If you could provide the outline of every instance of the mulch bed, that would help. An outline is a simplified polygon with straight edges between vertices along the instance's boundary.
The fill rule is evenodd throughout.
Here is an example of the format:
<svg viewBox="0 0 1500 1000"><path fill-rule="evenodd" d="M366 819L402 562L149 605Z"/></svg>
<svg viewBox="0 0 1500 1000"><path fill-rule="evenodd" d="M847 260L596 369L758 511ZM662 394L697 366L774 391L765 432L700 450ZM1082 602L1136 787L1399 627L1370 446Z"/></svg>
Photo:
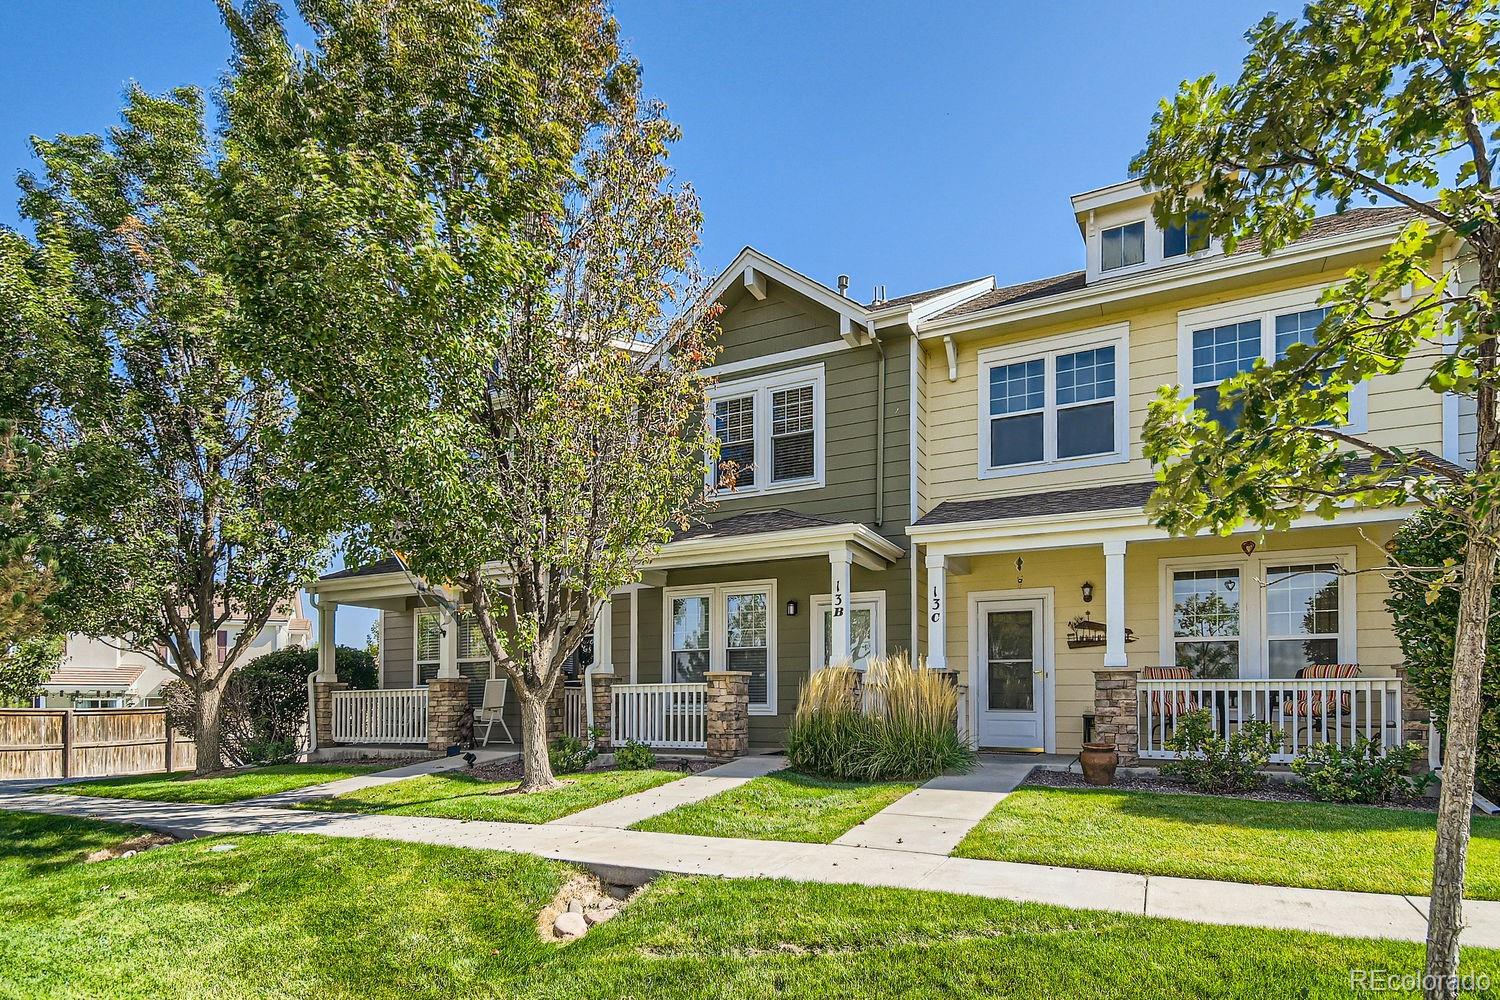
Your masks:
<svg viewBox="0 0 1500 1000"><path fill-rule="evenodd" d="M1157 774L1131 774L1119 772L1110 789L1186 795L1215 795L1191 787L1179 779ZM1319 802L1301 782L1271 780L1255 790L1232 793L1222 793L1222 797L1274 802ZM1093 789L1099 788L1088 783L1080 773L1037 768L1028 776L1022 785L1039 787ZM1395 801L1375 804L1381 807L1433 812L1437 806L1434 799L1419 798L1412 800Z"/></svg>
<svg viewBox="0 0 1500 1000"><path fill-rule="evenodd" d="M521 780L523 774L523 765L520 757L478 764L454 773L462 773L483 781L510 782ZM715 762L703 758L683 757L659 757L652 769L670 771L679 771L687 775L695 774L715 766ZM617 770L612 764L602 764L597 761L585 770L592 772Z"/></svg>

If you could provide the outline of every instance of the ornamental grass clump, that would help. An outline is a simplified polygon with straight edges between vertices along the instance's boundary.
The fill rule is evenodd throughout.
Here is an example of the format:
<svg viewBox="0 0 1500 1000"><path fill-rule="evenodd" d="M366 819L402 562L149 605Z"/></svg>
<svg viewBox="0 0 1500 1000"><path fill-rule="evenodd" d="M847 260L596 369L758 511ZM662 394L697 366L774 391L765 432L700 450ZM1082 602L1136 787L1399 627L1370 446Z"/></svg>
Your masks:
<svg viewBox="0 0 1500 1000"><path fill-rule="evenodd" d="M975 749L957 730L957 691L942 674L912 664L905 655L872 659L863 675L846 665L833 666L814 674L800 692L798 706L788 737L788 757L796 769L843 780L885 780L926 778L950 771L966 771L974 767Z"/></svg>

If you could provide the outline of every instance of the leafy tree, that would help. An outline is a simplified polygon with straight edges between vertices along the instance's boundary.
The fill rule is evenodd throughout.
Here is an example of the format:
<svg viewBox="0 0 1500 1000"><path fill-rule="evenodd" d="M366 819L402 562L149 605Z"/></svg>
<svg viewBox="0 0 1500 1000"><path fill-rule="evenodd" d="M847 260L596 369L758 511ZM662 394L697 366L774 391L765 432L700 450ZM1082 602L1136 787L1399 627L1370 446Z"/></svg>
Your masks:
<svg viewBox="0 0 1500 1000"><path fill-rule="evenodd" d="M1426 960L1435 996L1453 996L1481 690L1500 525L1500 428L1496 410L1500 224L1497 220L1493 146L1500 109L1496 5L1445 0L1422 4L1314 0L1295 21L1266 17L1247 34L1250 50L1237 81L1226 86L1209 77L1184 83L1174 99L1161 105L1135 169L1160 195L1155 212L1163 223L1198 217L1229 249L1248 237L1269 254L1307 231L1317 200L1331 200L1340 211L1357 199L1386 199L1409 208L1413 218L1376 266L1352 270L1324 296L1328 311L1314 343L1292 346L1284 360L1232 378L1223 388L1223 406L1243 408L1237 423L1190 409L1176 387L1165 387L1151 405L1145 433L1147 457L1161 465L1162 484L1152 503L1157 523L1175 532L1228 532L1248 522L1279 531L1307 511L1331 519L1346 500L1368 507L1426 506L1456 519L1466 540L1459 564L1428 575L1427 583L1460 591ZM1347 429L1349 392L1362 381L1410 366L1426 371L1426 390L1472 397L1479 413L1475 471L1458 470L1427 454L1391 446Z"/></svg>
<svg viewBox="0 0 1500 1000"><path fill-rule="evenodd" d="M331 492L353 501L351 547L355 559L394 549L446 607L451 629L458 601L468 602L489 651L510 679L522 714L525 792L552 787L544 704L608 593L629 582L703 495L702 442L693 431L703 411L704 314L680 310L692 295L699 208L691 190L675 186L665 157L678 132L660 107L640 99L637 67L619 54L616 26L601 4L542 0L501 5L471 0L339 4L305 0L298 8L317 36L309 56L294 55L275 6L260 1L225 10L236 41L236 80L227 97L236 183L257 190L242 224L244 294L288 346L280 362L324 431L310 438Z"/></svg>
<svg viewBox="0 0 1500 1000"><path fill-rule="evenodd" d="M35 239L0 231L0 287L30 289L23 358L48 398L29 434L58 475L39 523L62 564L64 584L53 597L73 631L127 637L138 647L157 650L165 666L185 682L195 696L198 770L219 767L222 690L250 639L314 571L325 540L302 515L319 510L290 447L295 410L288 387L234 348L256 338L225 278L221 182L205 128L202 96L186 88L158 98L132 87L121 123L106 139L90 135L33 141L44 175L22 174L21 215L35 226ZM213 637L233 617L246 623L222 656Z"/></svg>
<svg viewBox="0 0 1500 1000"><path fill-rule="evenodd" d="M45 632L17 639L0 652L0 707L12 706L29 707L47 679L61 662L65 646L65 636Z"/></svg>
<svg viewBox="0 0 1500 1000"><path fill-rule="evenodd" d="M1447 715L1454 662L1454 641L1458 630L1460 595L1455 587L1432 588L1432 573L1399 573L1390 578L1391 597L1386 601L1404 655L1408 679L1424 703L1431 708L1435 725L1446 740L1449 723ZM1495 671L1500 655L1500 598L1492 589L1489 629L1481 687L1481 706L1476 751L1476 775L1480 787L1492 792L1500 787L1500 674ZM1398 566L1455 566L1463 559L1465 542L1462 526L1439 511L1424 509L1405 522L1392 539L1392 560Z"/></svg>

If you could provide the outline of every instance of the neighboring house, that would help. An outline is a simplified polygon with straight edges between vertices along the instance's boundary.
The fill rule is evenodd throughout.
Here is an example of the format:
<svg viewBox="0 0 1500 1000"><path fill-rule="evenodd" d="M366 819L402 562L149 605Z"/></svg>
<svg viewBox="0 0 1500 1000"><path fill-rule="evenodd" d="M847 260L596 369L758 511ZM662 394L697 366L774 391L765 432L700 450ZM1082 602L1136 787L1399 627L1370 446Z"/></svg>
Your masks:
<svg viewBox="0 0 1500 1000"><path fill-rule="evenodd" d="M91 637L75 633L68 636L63 660L44 685L38 707L89 709L138 707L161 704L161 687L174 677L152 650L144 649L112 637ZM265 653L295 645L307 647L311 640L311 622L300 612L302 595L299 591L294 600L276 610L240 656L241 664ZM231 619L215 638L221 653L233 645L244 623ZM196 629L192 641L197 642Z"/></svg>
<svg viewBox="0 0 1500 1000"><path fill-rule="evenodd" d="M1407 512L1355 510L1244 546L1249 537L1169 539L1147 522L1143 507L1155 483L1139 439L1147 405L1160 385L1179 384L1204 406L1216 400L1218 381L1316 330L1319 294L1351 265L1375 261L1410 216L1406 209L1358 209L1318 220L1302 240L1268 257L1245 245L1232 255L1154 223L1148 194L1133 180L1072 198L1086 257L1081 271L1001 286L989 277L865 304L803 275L748 247L717 279L710 294L724 308L707 414L739 476L705 521L666 544L638 585L614 596L596 628L593 656L618 685L699 681L705 670L734 669L750 673L750 735L756 746L780 743L805 678L831 660L914 649L929 665L953 670L963 691L964 724L982 747L1067 751L1079 748L1096 702L1096 670L1183 667L1220 685L1211 693L1143 697L1143 743L1160 736L1162 707L1212 702L1221 714L1319 713L1283 682L1308 673L1359 674L1366 721L1393 711L1391 678L1400 662L1379 574L1339 575L1383 561L1382 543ZM382 687L417 687L447 667L471 679L471 700L479 700L483 678L503 675L464 622L445 643L438 610L393 560L324 577L316 586L328 631L339 603L381 610ZM1355 390L1352 423L1381 442L1461 459L1460 408L1420 388L1422 371L1387 375Z"/></svg>

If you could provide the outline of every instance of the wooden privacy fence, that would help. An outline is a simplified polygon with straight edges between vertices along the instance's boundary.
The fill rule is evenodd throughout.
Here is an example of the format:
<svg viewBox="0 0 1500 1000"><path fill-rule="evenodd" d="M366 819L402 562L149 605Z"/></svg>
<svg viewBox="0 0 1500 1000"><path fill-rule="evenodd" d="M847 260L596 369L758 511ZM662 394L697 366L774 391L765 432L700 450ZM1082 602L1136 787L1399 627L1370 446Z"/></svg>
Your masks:
<svg viewBox="0 0 1500 1000"><path fill-rule="evenodd" d="M0 778L52 778L105 776L192 769L196 765L193 741L177 732L168 740L165 710L161 708L87 710L27 709L0 710Z"/></svg>

